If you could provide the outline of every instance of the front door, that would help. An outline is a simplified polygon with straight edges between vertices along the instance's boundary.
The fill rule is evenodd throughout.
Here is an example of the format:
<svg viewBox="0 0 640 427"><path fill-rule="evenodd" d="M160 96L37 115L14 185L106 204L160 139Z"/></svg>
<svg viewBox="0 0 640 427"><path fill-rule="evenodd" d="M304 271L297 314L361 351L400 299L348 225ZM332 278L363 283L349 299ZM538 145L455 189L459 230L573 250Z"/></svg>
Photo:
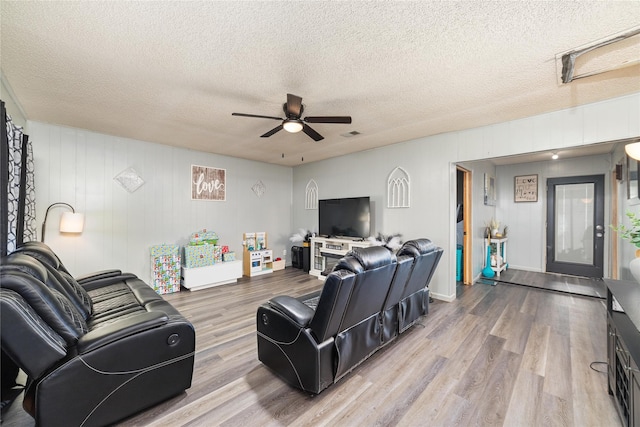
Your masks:
<svg viewBox="0 0 640 427"><path fill-rule="evenodd" d="M604 175L585 176L554 178L547 179L547 246L546 271L580 276L602 278L603 274L604 240Z"/></svg>

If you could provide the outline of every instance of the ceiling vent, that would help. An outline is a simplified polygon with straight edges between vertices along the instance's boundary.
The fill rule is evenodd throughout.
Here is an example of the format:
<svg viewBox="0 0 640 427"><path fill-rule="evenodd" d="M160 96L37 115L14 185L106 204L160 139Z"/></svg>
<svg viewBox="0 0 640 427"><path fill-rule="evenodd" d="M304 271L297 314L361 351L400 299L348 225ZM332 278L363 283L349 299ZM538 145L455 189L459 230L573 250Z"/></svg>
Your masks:
<svg viewBox="0 0 640 427"><path fill-rule="evenodd" d="M358 135L362 134L361 133L357 131L352 131L350 132L341 134L341 136L348 138L348 137L352 137Z"/></svg>
<svg viewBox="0 0 640 427"><path fill-rule="evenodd" d="M640 63L640 26L631 29L591 43L556 55L556 65L558 72L558 84L566 84L578 79L600 74Z"/></svg>

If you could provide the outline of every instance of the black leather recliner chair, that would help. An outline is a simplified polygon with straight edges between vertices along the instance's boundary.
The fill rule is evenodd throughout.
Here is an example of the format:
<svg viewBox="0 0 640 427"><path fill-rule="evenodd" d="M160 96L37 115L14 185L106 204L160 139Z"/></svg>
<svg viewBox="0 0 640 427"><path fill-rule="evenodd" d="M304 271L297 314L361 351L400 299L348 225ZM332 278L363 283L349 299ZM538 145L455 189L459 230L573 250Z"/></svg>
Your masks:
<svg viewBox="0 0 640 427"><path fill-rule="evenodd" d="M428 239L422 239L409 240L399 249L397 254L399 258L408 256L414 259L413 264L399 301L397 306L398 310L398 333L402 333L418 321L420 317L428 314L429 292L429 285L434 273L443 253L442 248L438 247Z"/></svg>
<svg viewBox="0 0 640 427"><path fill-rule="evenodd" d="M31 242L0 261L0 305L1 325L0 338L2 349L28 376L23 405L39 426L108 425L182 392L191 386L195 345L195 332L191 323L143 282L133 275L111 270L85 276L78 282L67 271L53 252L43 243Z"/></svg>
<svg viewBox="0 0 640 427"><path fill-rule="evenodd" d="M404 244L408 248L397 257L386 248L380 247L356 248L339 261L327 277L321 292L298 298L287 296L278 296L259 306L257 314L258 359L289 384L311 393L317 394L340 379L381 347L389 342L428 311L428 286L442 251L425 238ZM423 287L417 290L419 282Z"/></svg>
<svg viewBox="0 0 640 427"><path fill-rule="evenodd" d="M379 315L395 270L395 256L385 248L380 247L356 248L337 263L333 271L327 276L315 310L306 305L300 300L287 296L279 296L260 306L257 313L258 356L261 361L290 384L316 394L336 381L376 350L381 344L381 328L379 322Z"/></svg>

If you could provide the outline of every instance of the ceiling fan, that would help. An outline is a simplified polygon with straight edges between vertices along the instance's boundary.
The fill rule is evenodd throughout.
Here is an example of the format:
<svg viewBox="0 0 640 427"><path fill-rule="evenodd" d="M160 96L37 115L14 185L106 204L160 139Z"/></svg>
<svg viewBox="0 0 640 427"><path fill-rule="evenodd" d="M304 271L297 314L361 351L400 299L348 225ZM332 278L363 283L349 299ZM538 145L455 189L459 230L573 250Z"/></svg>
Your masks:
<svg viewBox="0 0 640 427"><path fill-rule="evenodd" d="M283 129L291 133L302 131L317 142L325 138L305 123L326 123L349 124L353 121L350 116L318 116L301 118L304 108L301 97L287 93L287 102L282 106L286 117L285 118L270 116L239 113L232 113L232 115L237 116L251 117L278 120L283 121L280 125L262 135L263 138L269 137Z"/></svg>

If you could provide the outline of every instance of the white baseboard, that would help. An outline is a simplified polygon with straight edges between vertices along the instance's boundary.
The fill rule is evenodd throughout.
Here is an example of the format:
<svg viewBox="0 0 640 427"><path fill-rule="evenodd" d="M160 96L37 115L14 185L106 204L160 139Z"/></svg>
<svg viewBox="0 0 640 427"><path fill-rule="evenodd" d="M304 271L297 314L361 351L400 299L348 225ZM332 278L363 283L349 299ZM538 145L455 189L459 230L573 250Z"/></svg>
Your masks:
<svg viewBox="0 0 640 427"><path fill-rule="evenodd" d="M446 302L451 302L455 300L456 298L456 294L450 295L449 296L431 292L428 294L435 299L437 299Z"/></svg>

